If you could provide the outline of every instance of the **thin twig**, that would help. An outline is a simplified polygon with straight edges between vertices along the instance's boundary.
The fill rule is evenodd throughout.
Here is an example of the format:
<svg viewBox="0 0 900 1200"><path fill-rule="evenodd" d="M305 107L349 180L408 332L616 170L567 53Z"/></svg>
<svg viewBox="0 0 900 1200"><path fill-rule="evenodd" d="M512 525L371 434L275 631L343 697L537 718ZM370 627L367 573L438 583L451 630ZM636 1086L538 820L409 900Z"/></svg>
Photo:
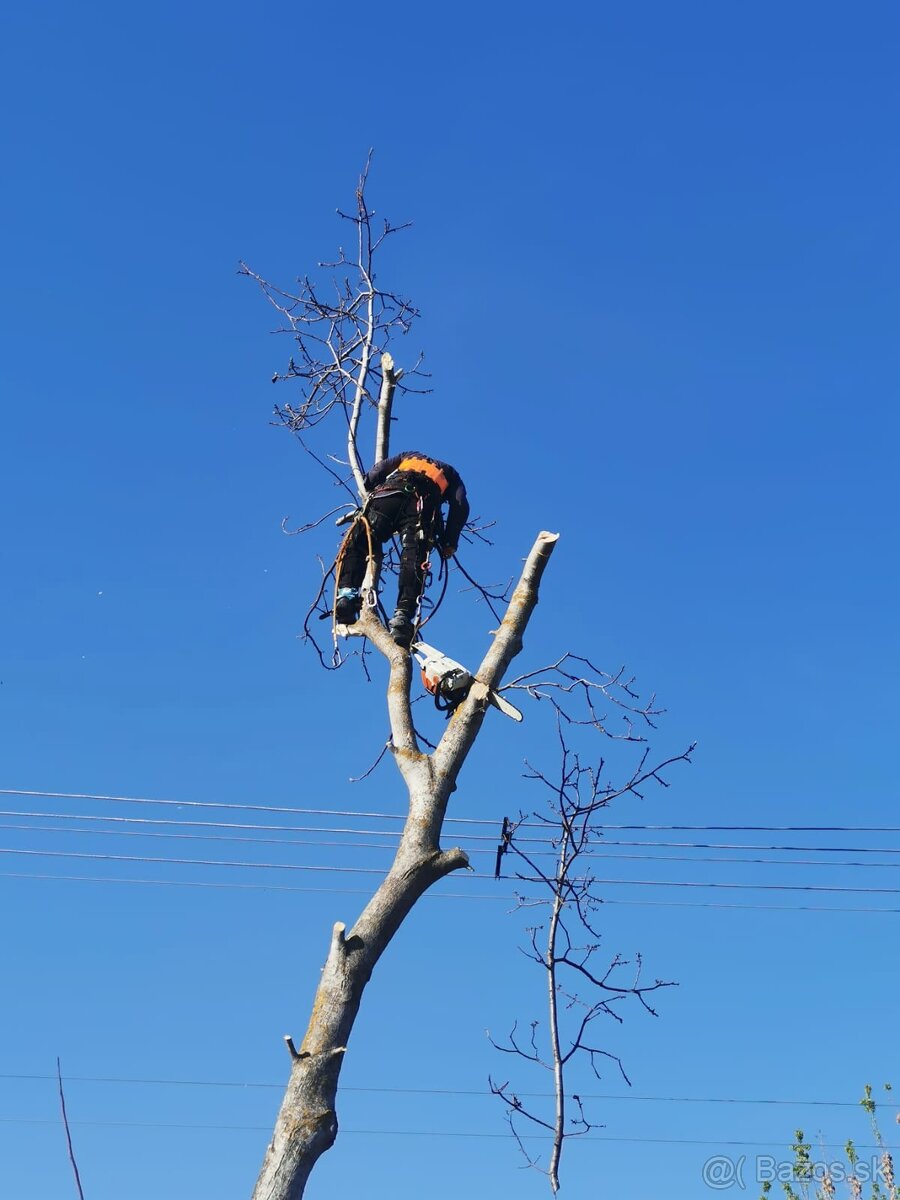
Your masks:
<svg viewBox="0 0 900 1200"><path fill-rule="evenodd" d="M58 1087L62 1118L66 1135L69 1159L72 1167L79 1198L85 1200L78 1168L74 1153L73 1145L67 1116L65 1099L62 1078L60 1060L58 1056L56 1060Z"/></svg>

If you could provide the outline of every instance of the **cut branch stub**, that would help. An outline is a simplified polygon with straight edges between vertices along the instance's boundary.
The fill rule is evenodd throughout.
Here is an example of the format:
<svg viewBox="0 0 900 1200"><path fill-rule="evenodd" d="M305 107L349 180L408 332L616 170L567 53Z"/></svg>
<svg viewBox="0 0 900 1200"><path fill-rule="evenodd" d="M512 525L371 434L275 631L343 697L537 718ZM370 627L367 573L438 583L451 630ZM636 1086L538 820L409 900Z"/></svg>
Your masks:
<svg viewBox="0 0 900 1200"><path fill-rule="evenodd" d="M395 387L403 374L402 369L396 368L390 352L383 352L381 359L382 380L379 398L376 434L375 463L380 462L389 457L391 412Z"/></svg>

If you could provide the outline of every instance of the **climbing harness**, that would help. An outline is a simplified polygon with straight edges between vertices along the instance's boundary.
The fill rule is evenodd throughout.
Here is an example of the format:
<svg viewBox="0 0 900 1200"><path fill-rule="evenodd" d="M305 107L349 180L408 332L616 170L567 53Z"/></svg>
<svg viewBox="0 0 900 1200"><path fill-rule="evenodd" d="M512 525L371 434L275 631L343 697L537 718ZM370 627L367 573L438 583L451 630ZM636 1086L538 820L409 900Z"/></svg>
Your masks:
<svg viewBox="0 0 900 1200"><path fill-rule="evenodd" d="M410 548L419 560L416 565L422 576L422 582L411 619L413 630L412 641L417 638L420 630L436 613L446 594L449 573L441 555L438 577L442 582L439 597L423 618L423 600L433 577L430 557L433 546L441 540L444 529L439 499L424 494L412 479L397 478L393 487L389 478L371 493L362 507L347 513L336 521L337 526L349 524L332 568L334 572L334 590L332 610L332 637L336 654L338 642L337 600L343 597L356 599L351 590L338 587L344 557L358 524L364 524L367 542L367 558L366 575L370 577L375 555L372 527L367 514L368 503L374 496L402 493L415 497L416 517L415 530L411 529L400 538L400 556L402 560L407 538L411 535L415 542L423 543L421 550ZM434 463L420 456L410 456L403 459L394 476L409 471L428 478L442 497L449 485L443 471ZM375 610L381 609L377 588L373 586L359 590L361 606ZM449 712L461 702L461 698L454 701ZM438 705L445 710L445 696Z"/></svg>
<svg viewBox="0 0 900 1200"><path fill-rule="evenodd" d="M445 494L449 487L449 482L444 472L435 462L418 455L413 455L403 458L393 474L399 474L407 472L414 472L425 476L438 487L441 497Z"/></svg>

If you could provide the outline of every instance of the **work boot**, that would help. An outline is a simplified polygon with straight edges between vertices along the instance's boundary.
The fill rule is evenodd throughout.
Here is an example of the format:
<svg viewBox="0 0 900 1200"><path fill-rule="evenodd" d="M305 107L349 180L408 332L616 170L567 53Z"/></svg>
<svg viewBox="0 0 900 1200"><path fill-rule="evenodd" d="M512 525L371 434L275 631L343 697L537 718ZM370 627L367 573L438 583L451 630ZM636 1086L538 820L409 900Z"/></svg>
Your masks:
<svg viewBox="0 0 900 1200"><path fill-rule="evenodd" d="M409 615L402 610L398 608L389 622L389 631L395 643L405 649L409 649L415 632L415 626Z"/></svg>
<svg viewBox="0 0 900 1200"><path fill-rule="evenodd" d="M361 607L361 599L359 589L355 588L343 587L338 590L335 606L335 620L337 624L349 625L353 624L358 620Z"/></svg>

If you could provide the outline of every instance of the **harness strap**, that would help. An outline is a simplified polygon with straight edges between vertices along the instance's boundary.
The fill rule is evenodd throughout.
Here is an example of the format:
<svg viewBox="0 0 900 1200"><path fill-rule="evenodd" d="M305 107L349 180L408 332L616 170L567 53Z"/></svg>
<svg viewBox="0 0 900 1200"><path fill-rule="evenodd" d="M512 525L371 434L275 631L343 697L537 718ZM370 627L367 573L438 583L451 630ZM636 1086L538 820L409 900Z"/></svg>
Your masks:
<svg viewBox="0 0 900 1200"><path fill-rule="evenodd" d="M401 460L397 468L398 472L410 471L424 475L437 486L442 497L449 488L449 481L441 468L435 463L423 457L415 456L410 456Z"/></svg>

